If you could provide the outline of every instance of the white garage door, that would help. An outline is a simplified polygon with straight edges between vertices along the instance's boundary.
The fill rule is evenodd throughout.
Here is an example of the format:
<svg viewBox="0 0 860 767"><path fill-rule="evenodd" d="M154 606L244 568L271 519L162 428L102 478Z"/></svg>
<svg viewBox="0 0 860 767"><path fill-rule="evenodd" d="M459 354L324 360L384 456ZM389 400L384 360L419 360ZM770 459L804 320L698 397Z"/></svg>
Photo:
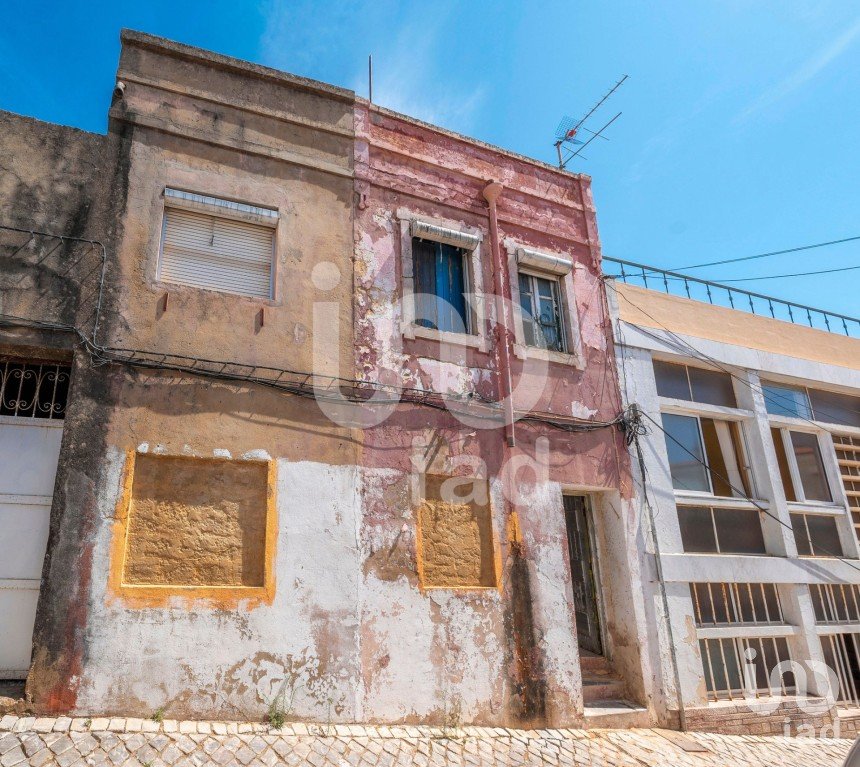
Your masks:
<svg viewBox="0 0 860 767"><path fill-rule="evenodd" d="M31 657L32 636L42 568L48 535L50 509L59 454L70 368L62 365L16 360L0 360L0 679L22 679L26 677Z"/></svg>

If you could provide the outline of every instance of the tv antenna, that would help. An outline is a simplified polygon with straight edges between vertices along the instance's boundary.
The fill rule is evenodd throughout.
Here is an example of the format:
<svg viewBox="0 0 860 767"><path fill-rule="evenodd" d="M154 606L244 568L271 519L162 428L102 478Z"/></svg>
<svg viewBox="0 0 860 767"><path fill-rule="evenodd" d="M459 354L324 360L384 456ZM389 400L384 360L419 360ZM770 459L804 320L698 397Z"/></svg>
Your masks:
<svg viewBox="0 0 860 767"><path fill-rule="evenodd" d="M609 91L579 120L566 116L560 121L555 134L556 140L555 145L558 155L559 168L564 169L569 162L575 158L587 159L580 152L598 137L606 141L610 140L602 133L623 114L618 113L596 131L585 126L586 121L603 105L628 78L626 74L617 81ZM584 140L580 137L580 133L590 134L588 138Z"/></svg>

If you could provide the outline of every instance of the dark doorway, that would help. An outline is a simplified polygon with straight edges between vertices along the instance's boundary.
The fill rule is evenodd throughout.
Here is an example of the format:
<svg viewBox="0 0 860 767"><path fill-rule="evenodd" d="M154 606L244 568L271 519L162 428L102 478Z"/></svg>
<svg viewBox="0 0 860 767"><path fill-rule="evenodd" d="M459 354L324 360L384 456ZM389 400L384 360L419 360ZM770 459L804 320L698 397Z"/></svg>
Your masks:
<svg viewBox="0 0 860 767"><path fill-rule="evenodd" d="M588 498L584 496L564 495L563 499L569 548L569 554L578 640L579 648L598 654L602 654L602 647L590 522L590 512Z"/></svg>

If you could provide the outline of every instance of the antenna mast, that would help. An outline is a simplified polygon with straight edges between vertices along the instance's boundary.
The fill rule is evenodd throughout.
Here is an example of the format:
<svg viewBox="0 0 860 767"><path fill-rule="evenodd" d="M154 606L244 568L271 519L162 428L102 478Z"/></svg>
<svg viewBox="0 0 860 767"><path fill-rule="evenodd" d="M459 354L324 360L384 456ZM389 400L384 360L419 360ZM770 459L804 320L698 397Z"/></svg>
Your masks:
<svg viewBox="0 0 860 767"><path fill-rule="evenodd" d="M625 74L609 90L582 118L578 120L565 116L560 122L556 132L556 141L554 145L557 149L559 169L564 169L571 160L576 157L586 159L580 152L597 137L606 141L610 140L603 135L603 131L619 118L622 113L618 113L596 131L591 130L583 125L618 89L629 77ZM592 135L584 142L576 137L580 130ZM573 146L579 146L576 150L572 149ZM567 156L563 155L566 150L568 152Z"/></svg>

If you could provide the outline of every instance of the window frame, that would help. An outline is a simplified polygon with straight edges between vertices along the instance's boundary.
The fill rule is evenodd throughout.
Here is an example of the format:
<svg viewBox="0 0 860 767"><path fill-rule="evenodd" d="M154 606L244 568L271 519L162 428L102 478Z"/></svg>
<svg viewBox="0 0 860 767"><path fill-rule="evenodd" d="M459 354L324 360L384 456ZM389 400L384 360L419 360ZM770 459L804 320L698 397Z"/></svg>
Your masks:
<svg viewBox="0 0 860 767"><path fill-rule="evenodd" d="M465 330L462 335L475 335L473 312L466 297L472 292L471 287L472 283L468 261L468 249L452 245L441 240L428 238L421 235L412 234L411 241L413 272L413 299L417 295L415 291L416 283L416 251L415 244L417 240L439 246L446 246L460 251L462 280L464 301L464 313L463 322ZM433 328L420 324L420 320L416 318L413 321L416 326L425 330L434 330L441 334L462 334L458 331L438 329L439 312L437 306L436 319L437 328ZM436 270L437 262L434 266L434 277L439 278ZM434 293L437 299L441 297Z"/></svg>
<svg viewBox="0 0 860 767"><path fill-rule="evenodd" d="M534 349L568 355L568 341L562 296L562 284L558 275L543 273L536 269L519 267L517 271L517 283L519 291L519 276L524 275L530 280L532 289L532 313L533 321L537 316L534 312L537 307L536 303L539 299L536 289L537 285L535 281L541 279L550 283L555 294L552 298L556 305L558 321L557 329L561 343L562 349L551 349L535 345L525 344L530 350ZM523 324L523 339L525 343L525 321L521 315L518 321ZM516 305L521 307L522 294L520 291L520 300Z"/></svg>
<svg viewBox="0 0 860 767"><path fill-rule="evenodd" d="M754 414L738 406L738 399L733 376L725 371L701 365L694 365L685 360L672 359L660 354L654 354L651 359L652 370L657 388L657 373L653 363L657 362L684 368L686 382L690 399L673 398L658 394L659 399L663 402L677 403L683 407L704 408L717 409L713 412L722 412L733 414L740 412L750 419ZM734 401L734 406L728 405L716 404L693 398L693 386L690 374L690 369L695 369L710 373L728 375Z"/></svg>
<svg viewBox="0 0 860 767"><path fill-rule="evenodd" d="M282 218L278 208L260 204L255 204L199 192L195 192L176 186L165 185L161 193L161 217L152 282L168 290L192 290L229 296L266 305L275 305L278 301L278 244ZM170 209L207 216L224 221L235 221L271 230L272 240L269 275L269 290L267 296L257 296L170 280L162 276L162 271L168 220L168 213Z"/></svg>
<svg viewBox="0 0 860 767"><path fill-rule="evenodd" d="M447 219L424 215L402 208L395 213L400 226L401 302L400 331L403 338L412 340L420 338L461 346L472 347L484 352L489 351L489 341L486 330L486 305L481 264L481 251L483 243L483 233L480 229ZM464 295L466 299L466 333L442 331L416 324L416 312L413 237L455 246L464 250Z"/></svg>
<svg viewBox="0 0 860 767"><path fill-rule="evenodd" d="M676 513L682 509L692 509L708 511L710 521L710 528L713 534L715 549L711 551L688 551L685 544L682 531L680 537L683 553L687 555L718 556L769 556L768 543L762 525L761 510L753 505L696 503L681 502L677 506ZM763 550L750 552L724 551L725 541L724 546L720 546L720 536L716 518L716 511L745 512L757 515L763 546ZM683 530L680 515L678 515L679 528Z"/></svg>
<svg viewBox="0 0 860 767"><path fill-rule="evenodd" d="M520 360L534 359L569 365L580 369L584 368L579 320L576 309L574 274L574 260L570 254L539 251L508 237L503 243L506 251L513 312L514 354ZM558 289L558 304L564 351L557 351L527 344L521 307L521 296L519 286L519 272L556 282Z"/></svg>
<svg viewBox="0 0 860 767"><path fill-rule="evenodd" d="M827 451L822 444L822 433L820 429L810 428L799 428L795 423L787 422L784 417L770 417L769 422L772 437L774 429L779 432L794 495L796 500L792 501L788 499L781 472L777 471L773 479L778 479L789 507L812 508L831 510L835 508L844 510L844 505L837 501L841 496L828 467ZM823 478L832 500L827 501L807 499L791 438L791 431L814 435L816 441ZM835 452L831 444L830 449Z"/></svg>
<svg viewBox="0 0 860 767"><path fill-rule="evenodd" d="M756 503L760 504L765 502L757 499L758 489L752 463L746 424L748 420L746 411L736 411L720 406L715 406L661 398L660 415L676 415L694 418L697 423L698 433L702 454L707 462L707 452L701 420L706 418L716 422L721 420L737 430L737 446L732 439L732 447L735 451L735 457L741 477L741 490L743 490L743 477L749 487L749 498L756 499ZM700 491L672 488L677 498L707 498L723 500L727 499L736 502L749 502L745 496L715 496L711 472L704 467L710 491ZM671 478L671 464L667 461L667 465ZM740 448L739 455L736 448Z"/></svg>
<svg viewBox="0 0 860 767"><path fill-rule="evenodd" d="M853 393L803 384L786 382L775 378L762 378L760 383L766 411L769 418L778 420L791 419L808 424L812 422L819 424L825 424L829 428L855 430L860 430L860 425L830 420L817 414L812 394L813 392L825 395L843 396L856 400L860 403L860 398ZM774 402L773 398L769 398L765 391L765 387L773 387L802 392L806 399L806 408L809 415L796 415L785 413L772 413L768 408L768 402ZM780 402L775 402L775 403L778 407Z"/></svg>
<svg viewBox="0 0 860 767"><path fill-rule="evenodd" d="M805 510L807 511L790 511L789 515L795 544L799 531L804 534L810 553L800 553L799 546L797 556L807 558L850 558L846 553L839 527L839 514L827 513ZM815 548L809 528L808 517L829 519L833 521L838 541L838 552L819 554L815 553ZM802 518L802 529L797 527L798 517Z"/></svg>

